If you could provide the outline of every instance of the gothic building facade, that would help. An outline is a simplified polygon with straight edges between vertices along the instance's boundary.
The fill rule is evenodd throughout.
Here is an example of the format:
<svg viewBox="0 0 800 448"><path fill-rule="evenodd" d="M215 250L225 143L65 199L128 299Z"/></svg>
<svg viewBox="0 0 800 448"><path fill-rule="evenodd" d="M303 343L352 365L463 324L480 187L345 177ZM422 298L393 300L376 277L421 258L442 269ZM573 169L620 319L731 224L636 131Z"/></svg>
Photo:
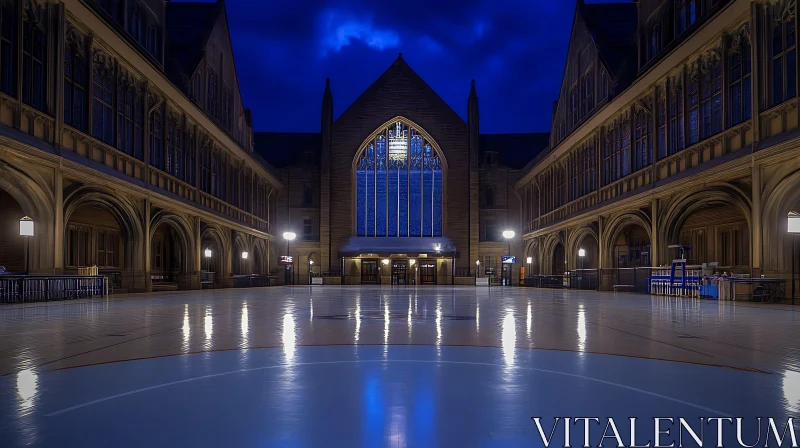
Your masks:
<svg viewBox="0 0 800 448"><path fill-rule="evenodd" d="M643 0L626 4L588 4L578 0L561 90L555 110L549 150L516 181L515 188L523 203L520 223L524 235L526 255L533 258L535 273L556 274L578 267L578 250L586 249L585 267L609 268L664 265L676 257L669 245L690 246L689 263L719 262L719 270L790 278L792 241L787 232L787 213L800 207L800 185L797 47L797 6L795 0Z"/></svg>
<svg viewBox="0 0 800 448"><path fill-rule="evenodd" d="M306 284L312 275L331 274L346 284L474 284L476 276L518 278L519 271L501 263L502 256L521 251L520 239L504 240L501 231L518 227L520 203L512 187L525 164L547 145L549 134L480 134L478 98L474 82L469 94L466 122L419 77L401 56L334 121L331 82L327 81L322 101L321 134L255 133L256 149L281 171L284 188L278 195L278 221L275 228L296 233L299 239L275 250L293 257L292 281Z"/></svg>
<svg viewBox="0 0 800 448"><path fill-rule="evenodd" d="M200 288L203 270L216 272L216 279L204 279L225 287L234 274L269 273L276 201L281 184L276 173L253 152L251 115L242 102L233 61L224 3L179 3L160 0L1 0L0 9L0 207L0 264L10 271L43 274L76 274L81 267L96 266L122 291ZM27 252L17 224L24 215L33 219L36 229Z"/></svg>

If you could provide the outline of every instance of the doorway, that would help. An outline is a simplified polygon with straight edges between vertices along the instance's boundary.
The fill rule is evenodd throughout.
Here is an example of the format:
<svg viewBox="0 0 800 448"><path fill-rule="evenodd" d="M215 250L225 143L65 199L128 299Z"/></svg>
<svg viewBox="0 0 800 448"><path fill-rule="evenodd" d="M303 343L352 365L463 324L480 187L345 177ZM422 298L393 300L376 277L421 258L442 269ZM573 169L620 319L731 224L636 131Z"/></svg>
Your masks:
<svg viewBox="0 0 800 448"><path fill-rule="evenodd" d="M392 261L392 285L406 285L408 282L407 278L408 270L408 260L404 259L400 259Z"/></svg>
<svg viewBox="0 0 800 448"><path fill-rule="evenodd" d="M361 284L378 284L378 260L362 260L361 265Z"/></svg>
<svg viewBox="0 0 800 448"><path fill-rule="evenodd" d="M436 284L436 262L422 262L420 265L420 284Z"/></svg>

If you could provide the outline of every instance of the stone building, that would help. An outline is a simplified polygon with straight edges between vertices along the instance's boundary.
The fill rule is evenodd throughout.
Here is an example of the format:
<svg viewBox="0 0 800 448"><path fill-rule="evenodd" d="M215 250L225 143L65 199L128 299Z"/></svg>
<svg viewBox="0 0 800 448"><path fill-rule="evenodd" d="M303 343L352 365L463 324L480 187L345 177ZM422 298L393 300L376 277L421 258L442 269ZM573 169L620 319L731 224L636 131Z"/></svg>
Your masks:
<svg viewBox="0 0 800 448"><path fill-rule="evenodd" d="M160 0L2 0L0 8L0 265L19 273L28 265L30 273L51 274L77 273L80 267L94 266L114 279L114 286L121 291L200 288L202 271L215 271L218 286L230 285L234 274L266 273L271 270L270 244L280 182L276 174L253 153L251 116L242 101L233 60L224 3L179 3ZM25 214L35 221L35 236L30 239L29 261L18 222Z"/></svg>
<svg viewBox="0 0 800 448"><path fill-rule="evenodd" d="M561 90L555 110L549 150L523 174L514 187L523 201L521 218L527 255L533 257L535 273L556 274L577 266L579 248L587 249L586 267L611 268L668 264L676 255L668 247L675 244L690 246L689 263L719 262L719 270L789 278L792 242L787 232L787 212L800 209L800 169L798 139L797 5L794 0L643 0L626 4L588 4L578 0Z"/></svg>
<svg viewBox="0 0 800 448"><path fill-rule="evenodd" d="M500 236L503 230L515 230L518 235L520 201L512 187L523 167L547 145L548 134L483 135L479 133L479 106L474 81L469 94L466 122L419 77L401 56L334 121L331 82L327 81L323 95L320 134L255 133L256 150L280 169L284 188L278 195L277 235L289 230L299 236L288 248L294 261L294 283L308 283L310 274L333 274L347 284L434 284L473 283L476 275L502 276L501 256L509 254L508 242ZM521 254L520 237L511 240L511 254ZM508 268L504 276L518 280L520 259L514 269ZM285 247L275 251L285 255Z"/></svg>

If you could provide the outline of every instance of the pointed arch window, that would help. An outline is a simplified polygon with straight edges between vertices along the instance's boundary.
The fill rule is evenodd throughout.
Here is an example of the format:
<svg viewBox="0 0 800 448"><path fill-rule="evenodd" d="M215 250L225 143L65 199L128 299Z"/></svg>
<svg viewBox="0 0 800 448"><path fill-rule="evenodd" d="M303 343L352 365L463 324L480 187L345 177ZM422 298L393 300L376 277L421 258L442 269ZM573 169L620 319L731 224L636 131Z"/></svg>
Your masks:
<svg viewBox="0 0 800 448"><path fill-rule="evenodd" d="M797 61L796 2L784 0L773 5L772 10L771 60L772 84L771 107L795 97L797 93Z"/></svg>
<svg viewBox="0 0 800 448"><path fill-rule="evenodd" d="M357 156L355 169L356 215L356 231L359 236L419 237L442 236L443 186L443 168L441 155L433 142L426 138L420 130L404 120L398 120L393 124L381 130L361 148Z"/></svg>
<svg viewBox="0 0 800 448"><path fill-rule="evenodd" d="M67 35L64 50L64 123L76 129L85 132L86 128L86 106L87 69L83 35L74 30Z"/></svg>
<svg viewBox="0 0 800 448"><path fill-rule="evenodd" d="M115 145L114 118L114 100L113 96L114 88L114 69L115 61L106 55L98 52L95 56L93 72L93 92L92 115L92 135L103 142L110 145Z"/></svg>
<svg viewBox="0 0 800 448"><path fill-rule="evenodd" d="M47 89L46 81L47 59L47 33L46 6L33 2L27 3L24 13L23 25L23 102L38 110L45 112Z"/></svg>
<svg viewBox="0 0 800 448"><path fill-rule="evenodd" d="M751 47L748 28L744 27L735 38L729 56L729 95L731 104L730 107L730 125L736 125L750 118L752 114Z"/></svg>
<svg viewBox="0 0 800 448"><path fill-rule="evenodd" d="M11 96L16 96L17 82L17 56L18 37L17 26L18 22L17 15L17 0L0 0L0 92L4 93Z"/></svg>
<svg viewBox="0 0 800 448"><path fill-rule="evenodd" d="M143 142L144 136L143 119L144 115L143 106L143 96L144 94L139 82L124 72L120 66L119 80L117 90L117 112L120 142L119 147L122 151L141 160L143 157Z"/></svg>
<svg viewBox="0 0 800 448"><path fill-rule="evenodd" d="M647 166L652 162L652 158L651 117L649 113L639 107L635 115L634 130L634 171L637 171Z"/></svg>
<svg viewBox="0 0 800 448"><path fill-rule="evenodd" d="M162 114L160 110L155 110L151 113L150 122L150 165L161 170L165 170L165 164L163 140L163 127Z"/></svg>

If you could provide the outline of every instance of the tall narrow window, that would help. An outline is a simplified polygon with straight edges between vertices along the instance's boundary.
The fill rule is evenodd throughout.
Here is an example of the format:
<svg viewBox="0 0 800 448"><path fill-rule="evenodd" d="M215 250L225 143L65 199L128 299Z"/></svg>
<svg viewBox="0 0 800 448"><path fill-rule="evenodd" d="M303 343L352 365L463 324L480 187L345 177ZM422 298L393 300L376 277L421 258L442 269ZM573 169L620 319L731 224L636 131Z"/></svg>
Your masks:
<svg viewBox="0 0 800 448"><path fill-rule="evenodd" d="M69 34L65 43L64 54L64 123L85 133L86 130L86 91L87 83L85 50L82 36L75 32Z"/></svg>
<svg viewBox="0 0 800 448"><path fill-rule="evenodd" d="M144 44L144 19L143 12L137 0L128 0L129 9L128 10L128 32L137 43Z"/></svg>
<svg viewBox="0 0 800 448"><path fill-rule="evenodd" d="M27 6L25 11L23 25L23 102L40 111L45 111L47 90L46 79L47 33L46 6L33 2L26 2Z"/></svg>
<svg viewBox="0 0 800 448"><path fill-rule="evenodd" d="M687 147L699 142L700 136L699 96L699 68L695 67L689 74L687 78L687 100L688 126Z"/></svg>
<svg viewBox="0 0 800 448"><path fill-rule="evenodd" d="M577 125L579 121L578 89L578 85L574 84L571 88L569 92L570 110L570 120L569 127L570 129Z"/></svg>
<svg viewBox="0 0 800 448"><path fill-rule="evenodd" d="M161 170L165 170L165 164L163 140L163 126L162 115L160 111L156 110L151 113L150 122L150 165Z"/></svg>
<svg viewBox="0 0 800 448"><path fill-rule="evenodd" d="M771 105L776 105L795 97L797 93L797 80L796 57L797 40L795 23L796 17L795 5L790 8L788 3L780 2L773 7L772 36L771 48L772 52L772 90Z"/></svg>
<svg viewBox="0 0 800 448"><path fill-rule="evenodd" d="M207 111L212 117L217 118L218 108L218 78L217 74L209 70L208 79L207 106Z"/></svg>
<svg viewBox="0 0 800 448"><path fill-rule="evenodd" d="M494 207L495 203L495 196L494 189L492 186L488 185L485 188L484 192L485 198L485 206L488 207Z"/></svg>
<svg viewBox="0 0 800 448"><path fill-rule="evenodd" d="M121 18L120 9L120 0L101 0L100 3L101 8L114 20L121 23L120 16Z"/></svg>
<svg viewBox="0 0 800 448"><path fill-rule="evenodd" d="M361 236L442 236L442 167L438 150L417 131L404 121L399 121L382 131L362 148L356 166L356 220L357 234Z"/></svg>
<svg viewBox="0 0 800 448"><path fill-rule="evenodd" d="M650 114L642 110L638 110L635 115L634 128L634 171L637 171L651 164L651 119Z"/></svg>
<svg viewBox="0 0 800 448"><path fill-rule="evenodd" d="M17 57L18 36L17 27L18 22L17 17L17 0L0 0L0 91L12 97L16 96L17 80L17 68L18 64Z"/></svg>
<svg viewBox="0 0 800 448"><path fill-rule="evenodd" d="M649 59L653 59L657 54L660 48L660 28L658 24L652 26L650 33L650 44Z"/></svg>
<svg viewBox="0 0 800 448"><path fill-rule="evenodd" d="M736 125L750 118L752 113L751 55L751 49L748 34L745 30L741 30L739 36L729 55L729 79L730 115L729 120L731 125Z"/></svg>
<svg viewBox="0 0 800 448"><path fill-rule="evenodd" d="M195 186L195 149L194 134L190 131L185 134L184 171L184 180L191 185Z"/></svg>
<svg viewBox="0 0 800 448"><path fill-rule="evenodd" d="M170 118L167 122L168 129L167 134L168 143L167 148L166 171L181 180L185 180L183 130L179 123L176 123L174 118Z"/></svg>
<svg viewBox="0 0 800 448"><path fill-rule="evenodd" d="M114 106L113 102L114 80L114 61L107 56L102 54L97 54L95 58L93 72L93 94L92 117L92 135L103 142L110 145L115 145L114 120Z"/></svg>
<svg viewBox="0 0 800 448"><path fill-rule="evenodd" d="M211 155L210 164L210 194L216 197L219 193L218 186L218 181L220 177L219 168L220 170L219 161L219 156L217 151L212 151Z"/></svg>
<svg viewBox="0 0 800 448"><path fill-rule="evenodd" d="M670 143L669 154L674 154L684 149L684 117L683 113L684 107L684 94L681 75L674 78L670 84L669 102L670 136Z"/></svg>
<svg viewBox="0 0 800 448"><path fill-rule="evenodd" d="M582 109L584 116L588 116L594 107L594 81L593 70L590 66L584 74L582 84L583 88Z"/></svg>
<svg viewBox="0 0 800 448"><path fill-rule="evenodd" d="M659 160L667 156L667 102L666 85L657 87L656 101L658 134L657 137L657 156Z"/></svg>
<svg viewBox="0 0 800 448"><path fill-rule="evenodd" d="M716 53L711 53L711 58L701 76L702 81L701 88L701 103L700 107L701 115L701 132L702 140L722 131L722 110L721 103L722 81L722 67L721 60L717 57Z"/></svg>
<svg viewBox="0 0 800 448"><path fill-rule="evenodd" d="M138 82L131 77L121 74L118 85L117 108L117 122L119 127L120 149L127 154L131 155L141 160L143 156L143 92L138 87Z"/></svg>

